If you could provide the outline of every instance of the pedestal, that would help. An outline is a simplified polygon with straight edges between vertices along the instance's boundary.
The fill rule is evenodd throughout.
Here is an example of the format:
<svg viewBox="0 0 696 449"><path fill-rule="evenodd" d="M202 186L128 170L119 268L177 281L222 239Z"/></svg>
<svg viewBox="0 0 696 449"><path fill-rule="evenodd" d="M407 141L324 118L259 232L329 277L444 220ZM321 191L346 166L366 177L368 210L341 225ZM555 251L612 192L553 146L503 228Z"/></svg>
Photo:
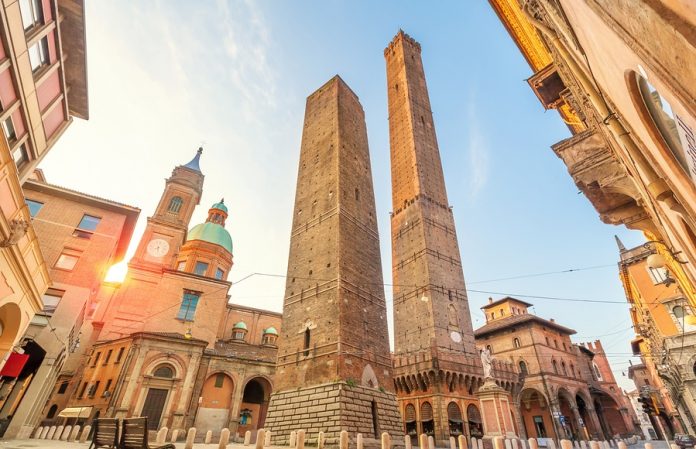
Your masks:
<svg viewBox="0 0 696 449"><path fill-rule="evenodd" d="M499 436L516 439L517 435L514 427L509 394L506 390L498 386L492 378L488 378L478 390L476 395L479 399L484 432L484 440ZM493 446L490 441L485 447Z"/></svg>

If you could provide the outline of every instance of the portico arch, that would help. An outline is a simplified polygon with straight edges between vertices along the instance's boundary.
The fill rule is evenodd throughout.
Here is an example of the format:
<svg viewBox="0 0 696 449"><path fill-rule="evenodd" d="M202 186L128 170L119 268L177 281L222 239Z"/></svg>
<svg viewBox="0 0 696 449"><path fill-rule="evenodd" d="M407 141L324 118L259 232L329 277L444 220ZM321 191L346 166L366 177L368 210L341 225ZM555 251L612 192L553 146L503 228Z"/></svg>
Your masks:
<svg viewBox="0 0 696 449"><path fill-rule="evenodd" d="M0 323L2 326L2 333L0 336L0 356L4 357L6 353L10 351L15 343L21 328L22 328L22 315L20 307L15 302L8 302L0 306Z"/></svg>
<svg viewBox="0 0 696 449"><path fill-rule="evenodd" d="M562 436L568 439L575 440L579 439L580 434L576 417L576 406L574 398L566 389L560 388L558 391L558 398L559 408L561 415L559 418L561 425L560 431L566 434Z"/></svg>
<svg viewBox="0 0 696 449"><path fill-rule="evenodd" d="M234 394L234 382L232 376L223 371L217 371L210 374L204 383L202 388L198 410L196 416L195 424L196 428L214 429L226 427L232 407L232 403Z"/></svg>
<svg viewBox="0 0 696 449"><path fill-rule="evenodd" d="M553 422L548 400L544 394L534 388L529 387L522 390L520 394L520 409L522 420L525 430L527 436L531 438L556 438Z"/></svg>
<svg viewBox="0 0 696 449"><path fill-rule="evenodd" d="M242 435L248 430L254 435L256 430L263 427L265 421L268 408L268 404L272 390L271 382L266 378L262 376L256 376L247 380L244 386L240 411L238 432Z"/></svg>

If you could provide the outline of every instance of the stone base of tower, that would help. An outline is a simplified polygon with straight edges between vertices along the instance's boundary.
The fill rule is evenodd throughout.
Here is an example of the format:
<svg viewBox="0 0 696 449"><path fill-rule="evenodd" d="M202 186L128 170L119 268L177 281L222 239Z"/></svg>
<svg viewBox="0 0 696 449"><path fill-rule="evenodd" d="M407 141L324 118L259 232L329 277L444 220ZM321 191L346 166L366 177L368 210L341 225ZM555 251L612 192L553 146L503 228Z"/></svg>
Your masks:
<svg viewBox="0 0 696 449"><path fill-rule="evenodd" d="M476 393L480 404L484 433L484 440L491 439L497 436L512 438L518 437L515 432L509 392L497 385L493 379L488 378ZM484 444L487 448L489 444Z"/></svg>
<svg viewBox="0 0 696 449"><path fill-rule="evenodd" d="M382 432L388 432L392 437L392 445L404 445L401 418L395 394L361 386L351 386L344 382L336 382L278 392L271 395L267 417L265 421L265 429L272 431L272 445L289 446L290 432L305 429L305 444L316 445L319 431L324 432L326 447L338 447L340 432L345 429L348 433L350 441L354 441L358 433L362 434L365 448L378 447Z"/></svg>

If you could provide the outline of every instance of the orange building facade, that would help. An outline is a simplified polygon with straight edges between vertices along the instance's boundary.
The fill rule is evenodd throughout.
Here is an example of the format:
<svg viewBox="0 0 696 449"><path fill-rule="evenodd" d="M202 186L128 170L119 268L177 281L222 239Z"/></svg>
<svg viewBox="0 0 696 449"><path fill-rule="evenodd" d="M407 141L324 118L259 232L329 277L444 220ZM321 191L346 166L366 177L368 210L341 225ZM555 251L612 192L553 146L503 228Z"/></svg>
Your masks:
<svg viewBox="0 0 696 449"><path fill-rule="evenodd" d="M556 440L565 438L577 440L598 439L603 440L612 438L616 435L628 435L633 433L633 414L616 382L600 342L576 344L569 338L576 332L552 320L544 319L527 312L531 304L514 298L506 297L495 301L491 300L482 309L488 321L485 325L475 330L476 342L480 348L488 348L497 359L513 363L518 369L522 377L520 389L515 391L514 401L518 406L520 435L527 438L550 439Z"/></svg>

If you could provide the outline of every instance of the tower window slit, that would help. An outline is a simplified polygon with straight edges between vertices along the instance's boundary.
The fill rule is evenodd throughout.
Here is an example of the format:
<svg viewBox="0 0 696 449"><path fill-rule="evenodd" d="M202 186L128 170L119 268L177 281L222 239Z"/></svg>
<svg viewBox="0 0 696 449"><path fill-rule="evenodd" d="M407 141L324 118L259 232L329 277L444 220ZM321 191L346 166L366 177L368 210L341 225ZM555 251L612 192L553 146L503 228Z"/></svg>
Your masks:
<svg viewBox="0 0 696 449"><path fill-rule="evenodd" d="M311 336L311 332L309 328L306 328L305 332L304 333L304 350L303 355L308 357L309 353L310 344Z"/></svg>

